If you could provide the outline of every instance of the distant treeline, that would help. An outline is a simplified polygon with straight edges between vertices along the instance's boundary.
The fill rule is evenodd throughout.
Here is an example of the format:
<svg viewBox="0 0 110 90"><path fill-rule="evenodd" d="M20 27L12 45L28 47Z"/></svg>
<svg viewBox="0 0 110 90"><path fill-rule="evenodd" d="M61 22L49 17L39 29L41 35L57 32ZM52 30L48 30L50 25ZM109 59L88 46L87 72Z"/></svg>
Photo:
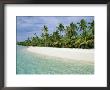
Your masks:
<svg viewBox="0 0 110 90"><path fill-rule="evenodd" d="M65 26L61 23L56 27L56 31L55 31L50 34L47 32L49 31L47 26L45 24L42 29L42 34L39 36L35 33L33 37L29 38L26 40L21 42L17 42L17 45L28 46L32 46L47 47L51 47L66 48L78 48L89 49L94 48L94 20L91 22L87 22L86 20L82 19L81 21L77 23L73 23L73 22L68 25L69 26Z"/></svg>

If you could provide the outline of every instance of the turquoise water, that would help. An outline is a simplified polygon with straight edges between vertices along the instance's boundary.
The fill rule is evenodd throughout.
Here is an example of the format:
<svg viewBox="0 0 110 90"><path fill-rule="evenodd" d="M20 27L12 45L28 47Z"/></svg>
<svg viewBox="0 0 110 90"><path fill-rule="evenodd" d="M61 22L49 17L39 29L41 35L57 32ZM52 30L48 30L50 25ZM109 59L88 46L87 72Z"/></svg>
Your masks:
<svg viewBox="0 0 110 90"><path fill-rule="evenodd" d="M81 62L73 60L68 62L66 61L68 60L63 61L58 58L48 57L34 54L34 53L27 51L27 47L19 46L17 46L17 52L16 67L16 74L94 74L94 64L89 62Z"/></svg>

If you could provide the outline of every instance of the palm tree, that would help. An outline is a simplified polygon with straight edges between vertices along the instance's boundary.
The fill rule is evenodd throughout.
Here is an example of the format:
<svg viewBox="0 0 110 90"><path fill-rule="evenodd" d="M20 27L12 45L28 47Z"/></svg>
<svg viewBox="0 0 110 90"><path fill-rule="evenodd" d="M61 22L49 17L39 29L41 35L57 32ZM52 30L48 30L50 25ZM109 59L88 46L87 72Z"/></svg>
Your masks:
<svg viewBox="0 0 110 90"><path fill-rule="evenodd" d="M49 35L48 32L48 27L44 25L43 29L41 30L43 31L42 34L43 39L45 43L45 46L47 46L47 42L48 36Z"/></svg>
<svg viewBox="0 0 110 90"><path fill-rule="evenodd" d="M53 32L52 36L53 42L53 46L58 46L59 44L60 36L58 30L54 31L56 32Z"/></svg>
<svg viewBox="0 0 110 90"><path fill-rule="evenodd" d="M63 24L60 23L58 27L57 26L57 30L59 30L60 34L61 37L61 32L65 31L64 30L64 28Z"/></svg>
<svg viewBox="0 0 110 90"><path fill-rule="evenodd" d="M84 31L83 32L82 34L85 38L86 37L86 33L87 25L85 24L87 24L85 20L83 18L80 22L80 30Z"/></svg>
<svg viewBox="0 0 110 90"><path fill-rule="evenodd" d="M75 25L72 21L72 24L71 22L69 26L66 26L65 31L65 35L69 37L70 39L72 36L76 37L77 35L77 28L76 23Z"/></svg>
<svg viewBox="0 0 110 90"><path fill-rule="evenodd" d="M65 37L71 38L70 37L70 35L71 31L69 26L66 26L65 33Z"/></svg>
<svg viewBox="0 0 110 90"><path fill-rule="evenodd" d="M92 30L92 34L94 35L94 19L90 24L90 30Z"/></svg>
<svg viewBox="0 0 110 90"><path fill-rule="evenodd" d="M70 24L71 36L72 38L72 36L75 37L77 36L77 31L76 33L77 28L76 24L74 24L73 22L71 23Z"/></svg>
<svg viewBox="0 0 110 90"><path fill-rule="evenodd" d="M25 40L24 42L20 42L25 46L30 46L31 45L31 41L29 37L28 36L27 40Z"/></svg>

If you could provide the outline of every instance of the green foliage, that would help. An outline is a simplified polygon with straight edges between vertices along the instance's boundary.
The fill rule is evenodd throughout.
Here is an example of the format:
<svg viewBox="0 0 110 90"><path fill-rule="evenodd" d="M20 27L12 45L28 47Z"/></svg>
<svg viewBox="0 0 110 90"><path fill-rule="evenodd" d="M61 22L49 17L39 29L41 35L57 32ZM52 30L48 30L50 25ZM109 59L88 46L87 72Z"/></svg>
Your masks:
<svg viewBox="0 0 110 90"><path fill-rule="evenodd" d="M45 47L43 46L47 47L51 47L66 48L80 48L87 49L94 48L94 19L93 21L88 23L83 19L81 21L76 24L72 22L69 24L71 25L65 26L64 25L60 23L56 28L56 31L52 32L54 33L49 34L48 31L49 31L47 26L44 25L42 29L42 33L41 36L38 37L35 32L34 36L31 39L29 38L26 40L22 42L17 42L18 45L29 46L36 46Z"/></svg>
<svg viewBox="0 0 110 90"><path fill-rule="evenodd" d="M62 31L63 32L64 31L64 27L63 24L60 23L58 27L57 26L57 30L60 32L60 36Z"/></svg>

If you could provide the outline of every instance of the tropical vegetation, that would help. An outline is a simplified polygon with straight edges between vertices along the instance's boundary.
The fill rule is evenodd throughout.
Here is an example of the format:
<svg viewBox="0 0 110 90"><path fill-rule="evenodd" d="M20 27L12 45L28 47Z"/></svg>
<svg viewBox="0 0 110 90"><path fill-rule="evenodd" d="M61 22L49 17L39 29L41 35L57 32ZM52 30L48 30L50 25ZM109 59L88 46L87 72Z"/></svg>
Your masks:
<svg viewBox="0 0 110 90"><path fill-rule="evenodd" d="M87 21L83 19L79 22L75 23L71 22L70 24L66 26L61 23L57 26L56 25L56 30L54 32L50 33L49 32L49 28L45 25L43 26L41 32L42 30L42 34L39 36L38 37L37 32L36 34L35 32L33 37L28 37L27 40L21 42L17 42L17 45L28 46L32 46L47 47L51 47L66 48L77 48L90 49L94 48L94 20L90 22L87 22Z"/></svg>

